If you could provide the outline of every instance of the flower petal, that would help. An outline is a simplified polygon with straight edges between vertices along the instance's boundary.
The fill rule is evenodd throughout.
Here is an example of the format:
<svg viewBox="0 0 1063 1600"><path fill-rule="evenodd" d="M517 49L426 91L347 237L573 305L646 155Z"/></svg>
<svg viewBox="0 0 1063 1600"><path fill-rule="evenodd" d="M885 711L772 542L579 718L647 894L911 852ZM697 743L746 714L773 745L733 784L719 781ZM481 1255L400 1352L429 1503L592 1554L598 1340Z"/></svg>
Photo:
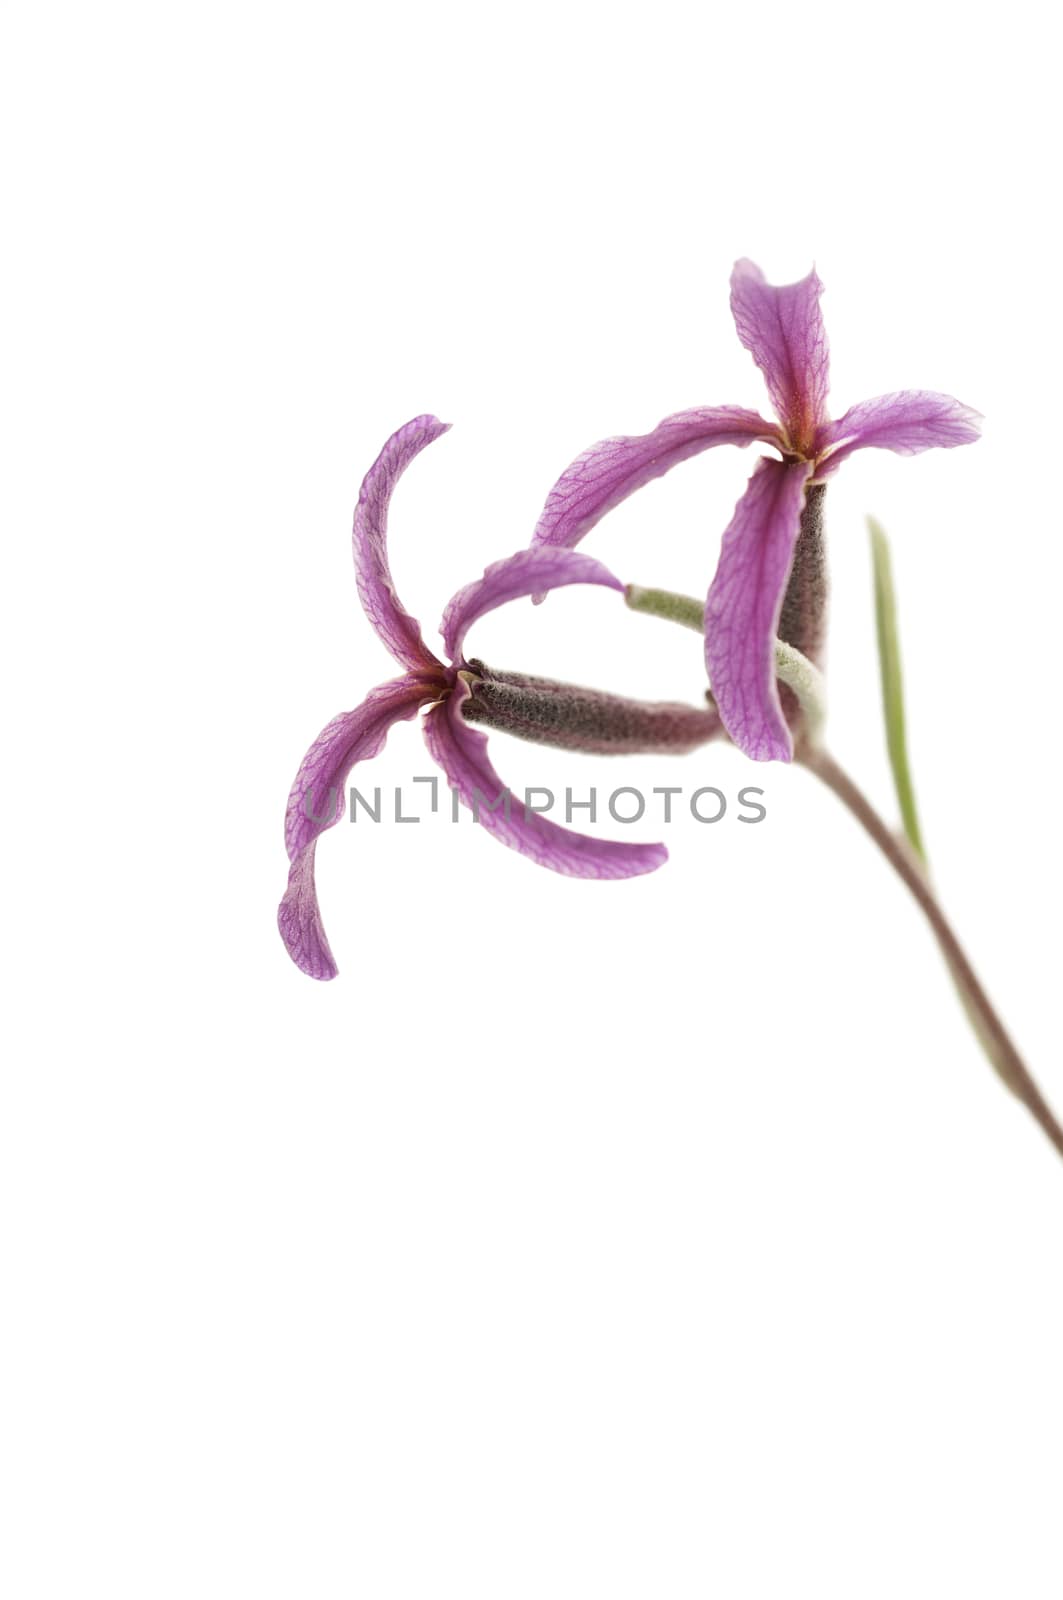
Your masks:
<svg viewBox="0 0 1063 1600"><path fill-rule="evenodd" d="M782 286L769 285L755 263L745 259L736 262L731 279L731 307L740 339L762 371L777 414L794 448L803 452L810 448L817 426L825 420L829 383L829 348L819 304L823 286L814 270L798 283Z"/></svg>
<svg viewBox="0 0 1063 1600"><path fill-rule="evenodd" d="M424 415L413 419L391 436L363 481L354 518L353 547L358 590L364 610L382 641L401 665L415 672L431 671L440 665L423 641L419 623L402 607L392 578L387 557L387 516L391 495L400 476L422 449L450 428L434 416Z"/></svg>
<svg viewBox="0 0 1063 1600"><path fill-rule="evenodd" d="M345 809L344 782L355 763L378 755L394 722L413 717L418 707L438 697L446 683L438 675L434 678L409 676L375 687L357 709L334 717L308 751L290 792L285 823L285 843L291 863L288 887L278 910L278 925L289 954L301 970L318 979L333 978L337 970L324 931L318 907L314 877L314 855L318 835L340 821Z"/></svg>
<svg viewBox="0 0 1063 1600"><path fill-rule="evenodd" d="M531 812L506 789L487 756L487 737L465 724L460 706L470 692L466 683L459 678L453 695L430 711L424 721L425 740L433 757L443 769L449 782L486 830L510 848L563 875L597 879L620 879L652 872L667 860L667 850L661 844L643 845L589 837L561 827L540 814Z"/></svg>
<svg viewBox="0 0 1063 1600"><path fill-rule="evenodd" d="M782 710L776 684L774 641L798 532L806 481L813 468L807 461L789 464L763 459L759 463L724 535L718 568L708 595L705 614L706 662L712 689L723 723L734 742L753 760L791 760L792 740Z"/></svg>
<svg viewBox="0 0 1063 1600"><path fill-rule="evenodd" d="M287 889L278 909L278 927L289 954L298 968L308 976L324 981L334 978L338 971L324 928L317 899L314 872L314 860L317 840L313 839L291 862Z"/></svg>
<svg viewBox="0 0 1063 1600"><path fill-rule="evenodd" d="M817 476L827 477L854 450L865 448L885 448L902 455L912 455L934 447L950 448L973 442L980 437L981 414L948 395L926 391L904 391L884 395L854 405L838 420L825 424L819 431L816 442L817 451L832 450L820 464Z"/></svg>
<svg viewBox="0 0 1063 1600"><path fill-rule="evenodd" d="M676 464L715 445L732 444L743 447L756 440L769 443L780 442L778 427L754 412L732 407L690 409L665 418L652 432L639 436L614 437L597 443L576 458L552 487L532 538L532 544L573 548L605 514L642 486L669 471Z"/></svg>
<svg viewBox="0 0 1063 1600"><path fill-rule="evenodd" d="M624 585L601 563L587 555L563 549L541 547L524 549L487 567L482 577L460 590L447 605L440 627L448 658L456 663L459 659L467 629L476 619L513 599L542 594L559 587L584 583L609 587L622 593Z"/></svg>

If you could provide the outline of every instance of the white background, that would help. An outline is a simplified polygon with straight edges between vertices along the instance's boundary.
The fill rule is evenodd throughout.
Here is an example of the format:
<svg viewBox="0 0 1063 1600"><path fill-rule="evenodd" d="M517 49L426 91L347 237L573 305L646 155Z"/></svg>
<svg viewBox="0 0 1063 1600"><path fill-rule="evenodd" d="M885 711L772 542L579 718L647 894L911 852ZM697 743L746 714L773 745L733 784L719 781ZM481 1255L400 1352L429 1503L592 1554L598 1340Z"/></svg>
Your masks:
<svg viewBox="0 0 1063 1600"><path fill-rule="evenodd" d="M541 1598L1058 1597L1063 1581L1063 1170L1044 1139L983 1063L919 914L841 809L801 771L751 768L732 751L614 764L494 739L495 762L511 784L764 783L766 823L632 827L670 845L667 868L632 884L574 883L540 871L466 825L339 827L318 850L322 902L341 978L317 986L288 964L273 922L285 872L280 823L291 774L318 728L395 670L357 608L347 538L359 481L392 428L428 409L456 425L411 468L392 506L393 565L405 602L432 629L450 592L526 541L553 477L586 444L693 404L767 404L727 313L727 273L742 253L785 282L819 265L833 350L833 406L906 385L949 390L987 415L977 447L913 459L857 455L830 491L832 747L886 809L892 806L879 717L864 513L880 516L895 544L917 789L941 893L1046 1092L1063 1108L1058 976L1060 535L1053 435L1061 352L1057 222L1058 84L1039 8L793 6L595 5L7 5L3 22L5 563L7 1056L3 1129L5 1593L13 1597ZM612 594L571 591L485 620L470 647L496 664L695 702L704 688L696 638L626 612ZM685 465L608 518L587 543L625 579L702 591L756 453L719 449ZM369 779L386 786L432 770L414 724L399 727Z"/></svg>

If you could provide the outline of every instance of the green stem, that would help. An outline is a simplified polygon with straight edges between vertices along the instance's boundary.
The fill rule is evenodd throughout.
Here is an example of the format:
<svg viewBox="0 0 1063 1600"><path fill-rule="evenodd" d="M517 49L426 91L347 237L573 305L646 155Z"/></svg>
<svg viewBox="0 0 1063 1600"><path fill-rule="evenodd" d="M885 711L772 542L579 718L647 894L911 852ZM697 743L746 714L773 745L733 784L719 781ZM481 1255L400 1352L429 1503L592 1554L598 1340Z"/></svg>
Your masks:
<svg viewBox="0 0 1063 1600"><path fill-rule="evenodd" d="M700 634L704 633L705 603L691 597L665 590L629 585L625 591L626 604L633 610L676 622Z"/></svg>
<svg viewBox="0 0 1063 1600"><path fill-rule="evenodd" d="M776 676L793 691L804 715L804 737L817 741L826 718L826 695L824 677L810 660L790 645L777 638L775 644ZM631 610L673 621L702 635L704 630L704 603L693 598L661 589L628 586L625 592L626 602Z"/></svg>

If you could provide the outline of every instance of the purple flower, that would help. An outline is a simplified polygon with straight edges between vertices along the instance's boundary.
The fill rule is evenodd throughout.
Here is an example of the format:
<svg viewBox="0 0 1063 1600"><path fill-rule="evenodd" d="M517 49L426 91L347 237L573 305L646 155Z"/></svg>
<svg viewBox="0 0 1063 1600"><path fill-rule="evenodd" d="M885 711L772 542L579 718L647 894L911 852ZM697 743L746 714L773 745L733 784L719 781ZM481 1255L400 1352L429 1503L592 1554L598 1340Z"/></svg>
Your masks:
<svg viewBox="0 0 1063 1600"><path fill-rule="evenodd" d="M603 879L629 877L654 870L668 858L663 845L640 845L587 837L530 812L506 790L486 755L487 738L467 725L462 712L477 674L462 655L466 632L474 620L510 600L572 584L589 583L624 591L618 580L595 559L563 549L528 549L488 567L482 578L459 591L447 606L441 625L447 664L426 646L418 623L405 611L397 595L388 565L386 535L388 505L397 480L416 455L448 428L433 416L420 416L392 435L363 483L354 520L353 544L358 590L364 608L379 636L404 669L403 676L374 688L357 709L335 716L311 746L298 772L288 802L284 832L291 870L278 915L281 936L294 962L313 978L330 979L338 972L322 924L313 876L317 837L343 817L345 780L354 765L381 752L391 726L430 705L423 727L428 748L451 784L490 834L540 864L567 875ZM590 702L615 704L624 716L642 715L641 733L657 711L666 725L659 736L671 748L685 748L710 736L716 721L710 713L690 711L681 727L683 707L631 708L613 697L578 691L568 697L584 715ZM530 684L528 704L552 691L545 680L524 680ZM499 681L519 689L521 681L512 675Z"/></svg>
<svg viewBox="0 0 1063 1600"><path fill-rule="evenodd" d="M821 639L825 586L820 538L821 486L853 450L874 447L905 455L972 442L979 434L979 414L947 395L923 391L893 393L854 405L836 422L828 418L829 355L819 302L822 286L814 270L798 284L771 286L750 260L737 262L731 280L731 306L739 336L764 376L778 422L739 408L700 408L671 415L648 435L603 440L576 459L553 487L533 536L532 548L573 548L607 511L679 462L719 443L746 446L755 440L777 447L782 459L761 459L724 535L717 572L708 593L705 615L706 665L719 712L730 737L754 760L791 760L794 745L774 677L774 643L781 622L804 612L803 637L785 625L782 637L807 654L815 655ZM805 514L809 549L803 561L797 548Z"/></svg>

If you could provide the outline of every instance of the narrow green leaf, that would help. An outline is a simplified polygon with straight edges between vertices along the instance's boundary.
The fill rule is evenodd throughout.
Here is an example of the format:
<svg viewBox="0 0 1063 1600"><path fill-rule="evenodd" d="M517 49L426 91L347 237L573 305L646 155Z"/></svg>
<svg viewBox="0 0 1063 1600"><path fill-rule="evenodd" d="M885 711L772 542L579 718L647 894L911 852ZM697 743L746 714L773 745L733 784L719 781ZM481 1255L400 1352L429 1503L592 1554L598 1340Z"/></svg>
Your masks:
<svg viewBox="0 0 1063 1600"><path fill-rule="evenodd" d="M867 517L873 564L876 625L883 702L889 757L905 835L929 881L929 868L919 823L907 751L905 711L896 604L888 539L880 524L873 517ZM961 973L949 962L949 969L968 1020L987 1058L1008 1089L1023 1098L1021 1087L1015 1082L1010 1066L983 1025L977 1009L972 1003Z"/></svg>
<svg viewBox="0 0 1063 1600"><path fill-rule="evenodd" d="M883 703L889 756L905 834L927 875L928 863L919 823L908 758L902 672L897 621L897 612L888 539L881 526L874 518L868 517L873 563L876 623ZM963 1007L987 1058L1012 1092L1018 1092L1006 1065L983 1027L955 970L949 966Z"/></svg>
<svg viewBox="0 0 1063 1600"><path fill-rule="evenodd" d="M906 837L921 862L926 865L926 856L919 823L907 751L903 680L898 633L896 605L888 540L884 531L874 518L868 517L873 563L876 625L883 705L889 758Z"/></svg>

